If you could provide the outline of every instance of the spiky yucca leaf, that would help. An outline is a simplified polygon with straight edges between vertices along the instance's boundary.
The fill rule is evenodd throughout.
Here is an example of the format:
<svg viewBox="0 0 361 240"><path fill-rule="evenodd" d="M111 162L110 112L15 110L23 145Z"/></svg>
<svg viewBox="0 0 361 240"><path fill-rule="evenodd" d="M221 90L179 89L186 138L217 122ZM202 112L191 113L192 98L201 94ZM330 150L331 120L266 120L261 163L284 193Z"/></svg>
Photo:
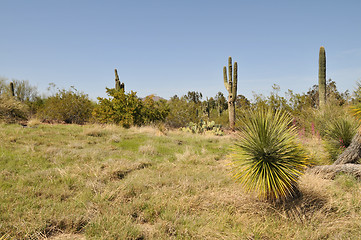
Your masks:
<svg viewBox="0 0 361 240"><path fill-rule="evenodd" d="M243 118L240 123L242 130L233 148L232 161L234 168L234 178L242 184L247 191L256 191L262 199L274 200L287 198L295 194L298 179L307 165L307 158L305 153L297 141L295 127L291 126L292 118L286 113L278 110L274 112L272 109L261 109L254 111L250 111L248 115Z"/></svg>
<svg viewBox="0 0 361 240"><path fill-rule="evenodd" d="M326 125L325 132L326 140L324 143L325 148L329 154L330 157L334 162L340 154L351 144L353 137L356 134L359 124L348 116L340 117L335 119L328 121Z"/></svg>
<svg viewBox="0 0 361 240"><path fill-rule="evenodd" d="M359 120L361 121L361 105L359 102L359 104L352 106L349 107L350 111L353 115L355 117Z"/></svg>
<svg viewBox="0 0 361 240"><path fill-rule="evenodd" d="M339 142L340 146L348 147L351 143L353 137L356 133L357 129L359 126L359 124L353 120L346 116L344 117L337 118L335 119L330 121L326 124L326 128L325 133L327 137L338 142Z"/></svg>

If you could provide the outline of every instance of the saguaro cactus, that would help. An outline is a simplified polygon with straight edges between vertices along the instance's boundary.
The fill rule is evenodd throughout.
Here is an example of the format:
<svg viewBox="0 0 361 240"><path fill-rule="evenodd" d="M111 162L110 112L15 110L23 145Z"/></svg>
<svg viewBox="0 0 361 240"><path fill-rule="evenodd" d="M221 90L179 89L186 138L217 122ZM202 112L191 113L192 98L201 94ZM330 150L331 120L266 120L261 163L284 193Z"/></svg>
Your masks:
<svg viewBox="0 0 361 240"><path fill-rule="evenodd" d="M233 58L229 57L228 64L228 80L227 77L227 69L225 65L223 69L224 80L224 84L229 94L228 99L228 100L229 122L231 130L235 130L235 102L237 95L237 62L234 62L233 77L232 79L232 59Z"/></svg>
<svg viewBox="0 0 361 240"><path fill-rule="evenodd" d="M118 77L117 69L115 69L115 89L118 90L122 89L124 92L124 83L120 83L119 76Z"/></svg>
<svg viewBox="0 0 361 240"><path fill-rule="evenodd" d="M326 103L326 59L325 50L323 46L320 47L319 56L319 98L319 107L322 108Z"/></svg>
<svg viewBox="0 0 361 240"><path fill-rule="evenodd" d="M12 97L15 97L14 85L13 82L10 82L10 93Z"/></svg>

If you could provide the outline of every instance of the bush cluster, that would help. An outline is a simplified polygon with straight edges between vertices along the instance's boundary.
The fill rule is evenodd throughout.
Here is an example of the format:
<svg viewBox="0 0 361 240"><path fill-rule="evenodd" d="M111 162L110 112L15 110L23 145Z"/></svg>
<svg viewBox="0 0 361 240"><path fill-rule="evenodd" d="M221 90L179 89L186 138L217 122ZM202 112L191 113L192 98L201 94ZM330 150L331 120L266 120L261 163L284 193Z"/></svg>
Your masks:
<svg viewBox="0 0 361 240"><path fill-rule="evenodd" d="M133 125L138 125L149 124L154 123L158 121L164 121L167 116L169 109L165 101L154 101L153 96L149 96L144 99L144 101L137 97L135 92L125 93L121 88L120 90L107 88L106 92L110 98L98 98L99 104L94 108L93 115L95 120L101 123L112 123L120 125L127 128Z"/></svg>
<svg viewBox="0 0 361 240"><path fill-rule="evenodd" d="M45 121L51 121L68 123L83 124L91 119L91 115L94 105L87 95L81 92L79 92L74 88L72 88L68 90L62 89L58 90L58 92L44 100L43 105L39 110L37 116Z"/></svg>

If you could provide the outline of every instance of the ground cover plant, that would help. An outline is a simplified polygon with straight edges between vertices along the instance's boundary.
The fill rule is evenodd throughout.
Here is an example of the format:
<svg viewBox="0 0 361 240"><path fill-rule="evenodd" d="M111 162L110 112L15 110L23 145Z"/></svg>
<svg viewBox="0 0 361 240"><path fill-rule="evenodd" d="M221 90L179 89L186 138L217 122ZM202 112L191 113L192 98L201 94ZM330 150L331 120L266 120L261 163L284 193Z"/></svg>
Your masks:
<svg viewBox="0 0 361 240"><path fill-rule="evenodd" d="M232 179L228 148L233 145L234 135L221 136L192 134L178 131L161 132L156 128L147 127L126 129L112 125L56 125L42 124L38 123L29 128L16 124L0 124L0 192L0 238L9 239L59 239L67 237L74 239L325 239L357 239L361 234L361 183L350 175L339 175L333 180L322 179L316 175L306 174L299 179L300 197L283 204L275 204L260 200L254 195L245 193L241 186ZM318 154L326 154L322 148L322 139L310 139L306 136L302 136L302 141L319 142L306 146L311 150L316 144Z"/></svg>

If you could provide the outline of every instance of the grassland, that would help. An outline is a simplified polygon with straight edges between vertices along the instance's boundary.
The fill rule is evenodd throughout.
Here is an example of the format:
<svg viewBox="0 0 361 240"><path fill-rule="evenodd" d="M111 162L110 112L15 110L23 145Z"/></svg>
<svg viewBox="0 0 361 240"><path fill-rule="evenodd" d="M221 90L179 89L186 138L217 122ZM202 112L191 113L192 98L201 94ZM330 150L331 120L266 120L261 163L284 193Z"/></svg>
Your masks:
<svg viewBox="0 0 361 240"><path fill-rule="evenodd" d="M334 180L326 180L313 175L304 175L300 182L301 197L286 204L273 204L260 201L253 195L244 193L241 187L231 179L228 155L228 148L234 140L234 136L225 136L221 137L187 134L175 131L164 134L153 128L137 128L125 129L114 126L84 125L37 125L25 128L19 125L6 125L2 124L0 131L0 239L205 239L361 239L361 183L351 176L341 175ZM303 139L316 158L321 154L321 140Z"/></svg>

